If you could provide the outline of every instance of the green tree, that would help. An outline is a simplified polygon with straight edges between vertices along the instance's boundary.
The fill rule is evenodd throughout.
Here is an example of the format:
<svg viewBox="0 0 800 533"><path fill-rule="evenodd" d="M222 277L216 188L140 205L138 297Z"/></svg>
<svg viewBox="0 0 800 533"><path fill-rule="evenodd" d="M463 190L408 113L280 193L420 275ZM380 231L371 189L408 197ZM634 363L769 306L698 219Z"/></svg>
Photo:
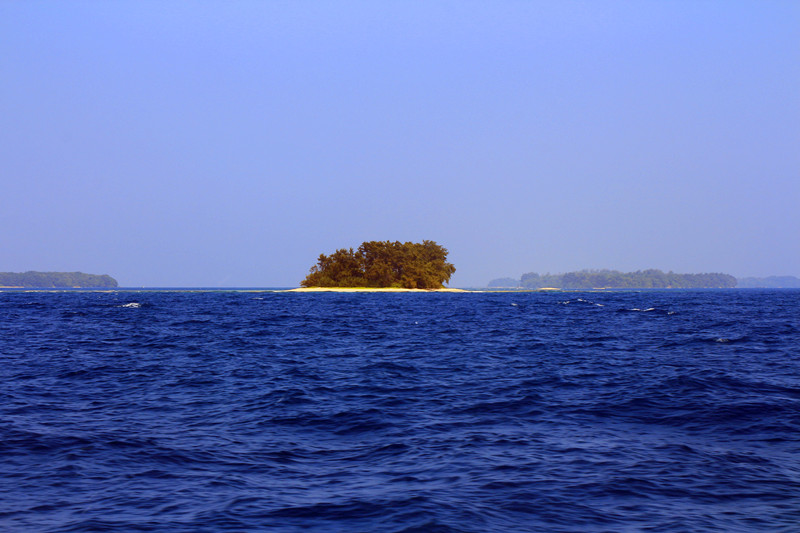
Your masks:
<svg viewBox="0 0 800 533"><path fill-rule="evenodd" d="M421 243L381 241L370 241L362 243L356 251L352 249L340 249L329 256L321 254L316 262L300 285L307 287L317 286L324 287L387 287L433 289L442 288L444 283L448 283L455 270L454 266L446 261L448 250L433 241L426 240Z"/></svg>

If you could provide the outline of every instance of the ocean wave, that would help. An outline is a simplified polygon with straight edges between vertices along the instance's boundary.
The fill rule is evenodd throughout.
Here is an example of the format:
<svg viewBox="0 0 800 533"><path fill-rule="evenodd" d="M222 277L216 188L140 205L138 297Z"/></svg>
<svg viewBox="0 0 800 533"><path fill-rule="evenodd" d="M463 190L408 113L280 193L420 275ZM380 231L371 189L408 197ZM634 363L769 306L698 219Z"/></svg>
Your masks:
<svg viewBox="0 0 800 533"><path fill-rule="evenodd" d="M1 526L10 531L231 531L272 529L282 531L745 531L792 530L800 519L796 503L800 424L800 332L796 315L800 292L655 291L561 294L539 293L488 293L457 299L444 295L302 295L229 293L164 293L4 294L0 327L0 454ZM127 304L139 304L137 313L118 310Z"/></svg>

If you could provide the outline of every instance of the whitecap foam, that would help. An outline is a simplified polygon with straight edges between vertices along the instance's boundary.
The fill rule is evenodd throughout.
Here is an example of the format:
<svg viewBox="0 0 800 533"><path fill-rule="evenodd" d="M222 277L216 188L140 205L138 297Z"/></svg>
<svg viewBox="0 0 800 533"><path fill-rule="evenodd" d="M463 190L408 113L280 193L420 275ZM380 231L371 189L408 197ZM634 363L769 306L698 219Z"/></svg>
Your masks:
<svg viewBox="0 0 800 533"><path fill-rule="evenodd" d="M127 303L120 306L118 307L127 308L140 308L142 304L137 302L129 302L131 303Z"/></svg>

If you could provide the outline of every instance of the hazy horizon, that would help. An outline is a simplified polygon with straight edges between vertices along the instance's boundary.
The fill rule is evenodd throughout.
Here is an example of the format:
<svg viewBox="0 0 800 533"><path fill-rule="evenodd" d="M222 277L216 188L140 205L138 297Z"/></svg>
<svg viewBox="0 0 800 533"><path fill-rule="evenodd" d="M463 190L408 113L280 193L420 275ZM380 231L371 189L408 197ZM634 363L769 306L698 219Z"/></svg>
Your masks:
<svg viewBox="0 0 800 533"><path fill-rule="evenodd" d="M374 240L435 241L447 248L456 269L450 287L481 287L496 278L591 269L633 271L651 268L680 273L723 272L737 277L800 276L800 68L800 2L517 1L479 2L284 2L182 3L125 0L117 2L0 2L0 145L2 248L0 271L76 271L111 275L126 287L296 287L320 254Z"/></svg>
<svg viewBox="0 0 800 533"><path fill-rule="evenodd" d="M227 286L221 285L212 286L192 285L136 285L126 284L114 278L119 283L118 288L123 289L185 289L189 290L198 289L284 289L296 287L300 284L278 285L231 285ZM517 276L499 276L491 279L482 284L457 286L452 284L446 284L445 287L454 288L464 288L477 289L491 287L491 283L506 280L513 280L520 283L521 274ZM761 277L749 276L737 277L737 281L764 280L787 278L800 279L800 277L789 275L770 275ZM535 273L547 276L553 275L558 276L566 274L568 272L547 272L545 273ZM602 271L610 269L581 269L575 272L588 271ZM80 272L84 274L101 275L111 275L107 273L98 273ZM5 286L0 282L0 288L16 288L12 285ZM698 273L674 273L677 274L710 274L697 272ZM794 288L787 285L779 288ZM521 275L532 273L527 271ZM760 288L752 287L746 286L743 288ZM623 287L618 288L622 290L628 290ZM727 274L723 272L719 274Z"/></svg>

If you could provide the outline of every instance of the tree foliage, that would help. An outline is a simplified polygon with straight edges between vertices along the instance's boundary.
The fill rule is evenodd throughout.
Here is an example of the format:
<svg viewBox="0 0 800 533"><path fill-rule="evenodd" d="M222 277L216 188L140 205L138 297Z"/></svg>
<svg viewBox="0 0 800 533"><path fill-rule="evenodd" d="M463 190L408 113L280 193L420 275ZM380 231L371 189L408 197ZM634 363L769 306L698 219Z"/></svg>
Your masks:
<svg viewBox="0 0 800 533"><path fill-rule="evenodd" d="M421 243L381 241L371 241L362 243L357 250L341 248L328 256L321 254L317 261L301 284L305 287L369 287L384 288L388 287L430 289L442 288L455 271L455 267L446 261L448 251L433 241L426 240Z"/></svg>
<svg viewBox="0 0 800 533"><path fill-rule="evenodd" d="M665 273L654 268L642 271L624 273L613 270L585 270L560 274L548 274L526 273L521 278L520 283L522 287L531 289L547 287L570 289L612 288L732 288L737 286L737 279L727 274L717 273L687 274Z"/></svg>
<svg viewBox="0 0 800 533"><path fill-rule="evenodd" d="M115 279L107 275L96 275L79 272L43 272L30 271L22 273L12 273L8 272L0 273L0 286L11 287L40 288L114 288L119 285Z"/></svg>

